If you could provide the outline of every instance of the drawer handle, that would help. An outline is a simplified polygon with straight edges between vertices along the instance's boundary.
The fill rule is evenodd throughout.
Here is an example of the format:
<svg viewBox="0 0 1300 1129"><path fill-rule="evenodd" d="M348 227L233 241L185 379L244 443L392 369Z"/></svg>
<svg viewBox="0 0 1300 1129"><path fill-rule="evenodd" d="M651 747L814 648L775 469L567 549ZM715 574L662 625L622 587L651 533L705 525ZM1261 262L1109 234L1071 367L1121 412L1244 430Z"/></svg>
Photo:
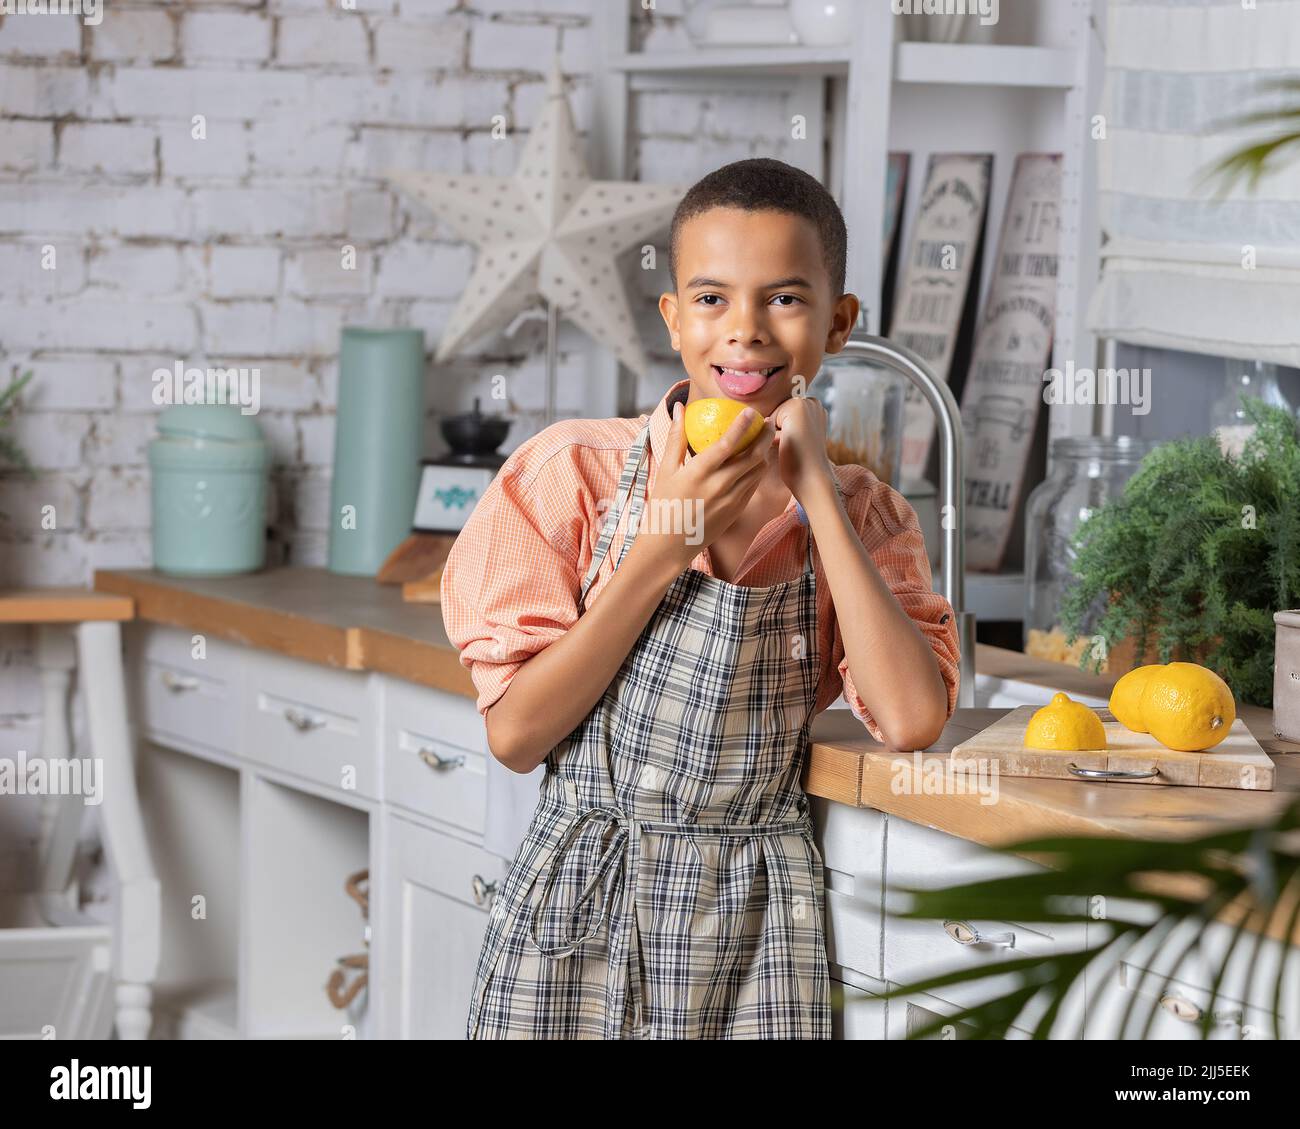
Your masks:
<svg viewBox="0 0 1300 1129"><path fill-rule="evenodd" d="M1203 1014L1202 1008L1193 1001L1173 993L1167 993L1161 997L1159 1003L1167 1012L1175 1018L1188 1023L1199 1022ZM1214 1023L1219 1026L1228 1026L1241 1027L1244 1017L1240 1010L1222 1011L1211 1012Z"/></svg>
<svg viewBox="0 0 1300 1129"><path fill-rule="evenodd" d="M426 746L422 746L417 751L420 758L432 770L441 770L463 766L466 762L466 758L463 754L447 756L438 753L436 749Z"/></svg>
<svg viewBox="0 0 1300 1129"><path fill-rule="evenodd" d="M1160 998L1160 1005L1171 1015L1177 1019L1188 1023L1200 1021L1202 1013L1201 1008L1192 1001L1175 994L1166 994Z"/></svg>
<svg viewBox="0 0 1300 1129"><path fill-rule="evenodd" d="M1159 769L1155 766L1149 770L1114 770L1079 768L1072 761L1068 766L1070 772L1077 776L1092 779L1111 779L1124 780L1153 778L1160 775Z"/></svg>
<svg viewBox="0 0 1300 1129"><path fill-rule="evenodd" d="M306 732L323 726L327 723L324 718L310 716L292 707L286 707L282 714L288 722L301 732Z"/></svg>
<svg viewBox="0 0 1300 1129"><path fill-rule="evenodd" d="M161 672L161 681L169 690L175 693L197 689L199 685L198 679L187 675L180 675L168 670Z"/></svg>
<svg viewBox="0 0 1300 1129"><path fill-rule="evenodd" d="M943 924L943 929L953 941L963 945L990 944L1014 947L1015 937L1014 932L991 933L983 934L968 922L956 920L945 920Z"/></svg>
<svg viewBox="0 0 1300 1129"><path fill-rule="evenodd" d="M496 895L499 883L495 880L486 882L480 875L474 874L472 883L473 896L476 904L483 907Z"/></svg>

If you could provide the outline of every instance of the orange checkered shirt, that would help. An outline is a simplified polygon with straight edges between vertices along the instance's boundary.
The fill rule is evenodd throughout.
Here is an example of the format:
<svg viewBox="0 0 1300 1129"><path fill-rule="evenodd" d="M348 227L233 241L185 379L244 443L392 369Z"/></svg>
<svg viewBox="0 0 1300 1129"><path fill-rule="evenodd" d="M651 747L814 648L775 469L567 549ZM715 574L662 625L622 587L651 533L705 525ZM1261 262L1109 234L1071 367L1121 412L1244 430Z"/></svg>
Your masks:
<svg viewBox="0 0 1300 1129"><path fill-rule="evenodd" d="M558 421L522 443L506 460L457 537L444 568L440 589L445 628L477 688L477 709L482 714L503 695L517 669L575 624L582 581L593 557L607 508L612 507L626 454L648 417ZM958 686L959 645L956 619L948 599L932 590L931 570L917 516L903 496L861 465L835 466L836 481L847 513L890 591L931 644L947 688L949 717L955 708ZM822 658L816 712L824 710L840 696L877 741L883 736L852 681L829 586L816 553L818 653ZM766 587L798 576L806 564L801 522L793 497L784 513L761 530L741 562L733 583ZM649 417L651 445L649 479L651 490L669 438L672 399L685 397L690 381L674 384ZM611 576L626 526L622 520L586 600L592 607ZM714 575L707 547L689 566Z"/></svg>

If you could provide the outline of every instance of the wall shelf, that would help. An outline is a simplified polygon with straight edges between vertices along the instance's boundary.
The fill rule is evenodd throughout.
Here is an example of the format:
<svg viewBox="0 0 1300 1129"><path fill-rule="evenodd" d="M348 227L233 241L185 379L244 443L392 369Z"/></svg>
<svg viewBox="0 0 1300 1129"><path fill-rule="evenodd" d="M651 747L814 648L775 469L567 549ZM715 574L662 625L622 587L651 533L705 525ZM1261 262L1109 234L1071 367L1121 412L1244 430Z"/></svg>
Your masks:
<svg viewBox="0 0 1300 1129"><path fill-rule="evenodd" d="M940 84L1052 88L1068 89L1078 84L1080 71L1080 54L1074 49L1027 46L983 44L947 44L903 42L896 45L894 77L898 82Z"/></svg>
<svg viewBox="0 0 1300 1129"><path fill-rule="evenodd" d="M1074 49L1016 45L901 42L895 45L894 80L901 82L937 84L1069 88L1078 82L1079 54ZM825 48L795 46L735 47L708 47L690 50L621 53L608 60L607 69L628 75L694 75L831 77L848 75L852 53L849 45Z"/></svg>
<svg viewBox="0 0 1300 1129"><path fill-rule="evenodd" d="M822 76L848 74L851 51L849 45L828 48L779 46L707 47L688 50L622 53L607 60L606 67L612 71L630 74L697 74L702 73L751 74L759 76Z"/></svg>

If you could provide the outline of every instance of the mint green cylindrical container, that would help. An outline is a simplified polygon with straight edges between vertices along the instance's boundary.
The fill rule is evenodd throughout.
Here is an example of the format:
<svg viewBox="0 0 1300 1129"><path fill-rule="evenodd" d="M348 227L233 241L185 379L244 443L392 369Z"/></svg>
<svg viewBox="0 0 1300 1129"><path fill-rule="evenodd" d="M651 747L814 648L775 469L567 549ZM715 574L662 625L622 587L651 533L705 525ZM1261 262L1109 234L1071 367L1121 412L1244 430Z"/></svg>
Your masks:
<svg viewBox="0 0 1300 1129"><path fill-rule="evenodd" d="M349 327L342 331L331 504L328 568L335 573L375 576L390 553L410 534L420 478L425 407L423 331L416 329L372 329Z"/></svg>
<svg viewBox="0 0 1300 1129"><path fill-rule="evenodd" d="M164 573L189 576L220 576L256 571L264 567L266 546L266 488L270 451L255 419L233 404L175 404L159 416L158 437L150 443L148 455L152 473L152 534L154 567Z"/></svg>

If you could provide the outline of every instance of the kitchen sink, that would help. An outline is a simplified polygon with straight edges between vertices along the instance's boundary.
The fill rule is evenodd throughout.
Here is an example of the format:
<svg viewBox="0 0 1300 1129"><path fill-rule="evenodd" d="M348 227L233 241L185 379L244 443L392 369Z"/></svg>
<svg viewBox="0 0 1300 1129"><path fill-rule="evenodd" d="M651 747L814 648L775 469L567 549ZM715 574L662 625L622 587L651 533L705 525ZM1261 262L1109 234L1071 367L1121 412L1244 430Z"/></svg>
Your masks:
<svg viewBox="0 0 1300 1129"><path fill-rule="evenodd" d="M1013 708L1023 705L1046 705L1057 690L1053 688L1018 680L1002 678L976 672L975 681L975 704L977 708ZM1071 699L1091 707L1106 707L1109 699L1071 692Z"/></svg>
<svg viewBox="0 0 1300 1129"><path fill-rule="evenodd" d="M1014 679L1008 679L976 672L975 680L975 708L1013 708L1023 705L1046 705L1057 690L1053 688ZM1108 706L1108 699L1079 693L1070 693L1072 699L1088 706L1103 707ZM827 708L849 708L842 695Z"/></svg>

